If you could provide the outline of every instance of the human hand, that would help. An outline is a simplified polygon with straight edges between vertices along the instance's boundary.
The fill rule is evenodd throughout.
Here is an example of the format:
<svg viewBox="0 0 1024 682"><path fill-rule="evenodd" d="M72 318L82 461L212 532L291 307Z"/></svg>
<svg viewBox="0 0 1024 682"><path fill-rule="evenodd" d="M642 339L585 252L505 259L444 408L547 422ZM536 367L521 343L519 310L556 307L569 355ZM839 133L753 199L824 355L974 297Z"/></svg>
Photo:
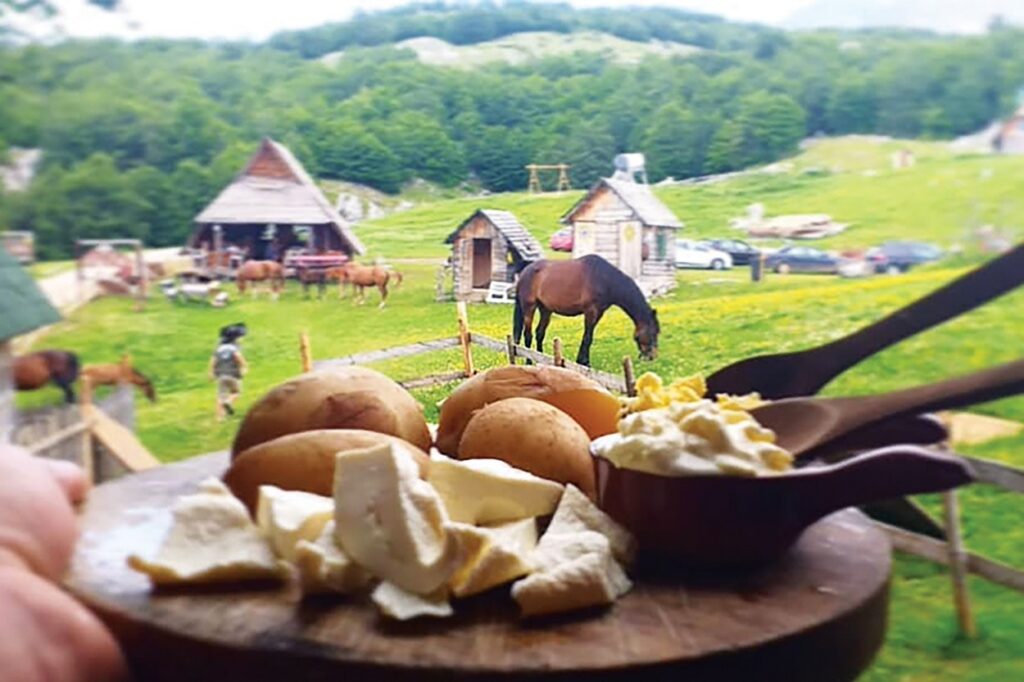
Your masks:
<svg viewBox="0 0 1024 682"><path fill-rule="evenodd" d="M126 678L125 662L114 639L95 615L62 590L56 583L68 567L77 535L77 525L72 503L84 499L88 486L82 471L73 464L37 458L19 448L0 446L0 605L0 666L5 682L95 682Z"/></svg>

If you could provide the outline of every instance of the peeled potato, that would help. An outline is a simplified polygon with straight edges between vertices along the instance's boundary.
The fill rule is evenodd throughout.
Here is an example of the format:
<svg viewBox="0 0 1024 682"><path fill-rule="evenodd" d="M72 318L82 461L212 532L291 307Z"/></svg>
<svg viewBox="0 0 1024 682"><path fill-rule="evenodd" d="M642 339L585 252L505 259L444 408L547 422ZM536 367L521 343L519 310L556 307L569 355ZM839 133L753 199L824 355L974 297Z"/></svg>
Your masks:
<svg viewBox="0 0 1024 682"><path fill-rule="evenodd" d="M548 366L507 366L489 370L476 375L463 383L442 403L435 446L443 453L454 456L457 452L462 434L475 411L491 403L515 397L536 399L552 404L566 413L582 426L591 439L616 432L619 407L618 400L597 383L571 370Z"/></svg>
<svg viewBox="0 0 1024 682"><path fill-rule="evenodd" d="M500 459L513 466L544 478L562 483L572 483L594 500L596 493L595 470L589 450L590 439L585 430L564 412L544 402L527 398L510 398L487 405L475 413L464 430L458 449L458 459L489 458Z"/></svg>
<svg viewBox="0 0 1024 682"><path fill-rule="evenodd" d="M246 450L233 460L223 479L228 488L248 507L251 513L256 509L259 486L273 485L286 490L300 490L329 497L333 494L335 455L340 452L394 442L413 456L420 468L421 476L425 476L429 465L429 458L425 452L403 440L389 435L365 430L343 429L324 429L286 435L260 444Z"/></svg>
<svg viewBox="0 0 1024 682"><path fill-rule="evenodd" d="M305 373L275 387L250 408L239 428L232 446L232 457L256 445L288 434L319 429L363 429L392 435L407 441L424 451L429 450L431 439L421 406L403 387L379 372L356 365Z"/></svg>

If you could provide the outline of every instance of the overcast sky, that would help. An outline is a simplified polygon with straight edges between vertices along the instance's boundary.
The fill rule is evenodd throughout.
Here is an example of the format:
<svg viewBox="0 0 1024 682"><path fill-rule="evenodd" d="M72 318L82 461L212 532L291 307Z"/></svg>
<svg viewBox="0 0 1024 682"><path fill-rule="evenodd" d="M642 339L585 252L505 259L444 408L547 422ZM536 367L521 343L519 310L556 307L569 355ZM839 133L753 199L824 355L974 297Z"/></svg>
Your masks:
<svg viewBox="0 0 1024 682"><path fill-rule="evenodd" d="M83 0L50 0L61 8L60 33L86 37L106 35L217 38L262 40L280 30L303 28L347 19L360 9L382 9L408 4L409 0L143 0L121 0L121 9L112 13L105 12ZM731 19L779 25L814 4L811 25L820 25L822 16L841 25L862 25L864 15L871 24L890 21L907 26L924 26L944 30L972 32L982 30L990 16L997 11L1020 19L1024 0L624 0L568 0L577 7L647 5L670 6L720 15ZM23 15L14 19L30 34L39 35L35 29L54 22L36 22ZM796 25L806 25L798 19Z"/></svg>

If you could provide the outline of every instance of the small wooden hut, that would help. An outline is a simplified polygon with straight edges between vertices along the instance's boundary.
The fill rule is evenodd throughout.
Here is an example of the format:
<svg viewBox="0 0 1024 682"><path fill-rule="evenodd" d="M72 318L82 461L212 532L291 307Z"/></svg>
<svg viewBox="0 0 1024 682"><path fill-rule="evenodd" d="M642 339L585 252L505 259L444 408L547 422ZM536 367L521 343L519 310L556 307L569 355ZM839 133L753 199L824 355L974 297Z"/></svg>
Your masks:
<svg viewBox="0 0 1024 682"><path fill-rule="evenodd" d="M4 249L0 249L0 444L8 443L14 427L14 393L12 372L13 356L11 345L13 338L59 320L60 316L26 271Z"/></svg>
<svg viewBox="0 0 1024 682"><path fill-rule="evenodd" d="M543 257L543 250L540 244L510 212L491 209L478 209L464 221L447 238L444 243L452 245L451 263L453 271L453 287L455 299L463 301L483 301L487 298L492 282L511 283L527 264Z"/></svg>
<svg viewBox="0 0 1024 682"><path fill-rule="evenodd" d="M682 223L653 193L648 185L624 177L602 178L561 218L561 222L573 228L573 258L591 254L599 254L639 283L647 295L670 289L675 283L674 245L678 230L682 228Z"/></svg>
<svg viewBox="0 0 1024 682"><path fill-rule="evenodd" d="M324 195L298 161L286 147L268 138L264 138L258 150L240 173L195 219L195 227L187 246L219 251L223 247L234 246L247 251L250 257L279 259L289 247L301 245L297 235L299 228L309 230L310 240L305 246L313 253L341 252L349 256L364 254L364 247L346 222Z"/></svg>

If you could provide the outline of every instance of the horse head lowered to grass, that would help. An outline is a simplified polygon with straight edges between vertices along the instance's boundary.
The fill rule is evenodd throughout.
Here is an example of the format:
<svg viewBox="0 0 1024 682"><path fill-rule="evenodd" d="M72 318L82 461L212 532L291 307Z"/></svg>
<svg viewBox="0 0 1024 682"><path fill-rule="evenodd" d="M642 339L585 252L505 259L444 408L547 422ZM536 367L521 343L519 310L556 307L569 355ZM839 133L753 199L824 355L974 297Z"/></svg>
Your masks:
<svg viewBox="0 0 1024 682"><path fill-rule="evenodd" d="M532 342L533 314L538 311L540 318L536 328L537 350L542 351L543 341L552 313L568 316L584 315L585 324L584 334L576 359L579 364L589 365L594 329L610 306L619 306L635 324L634 337L641 359L656 359L660 329L656 311L649 304L635 281L600 256L588 255L578 259L567 261L540 260L530 264L522 271L516 288L513 333L516 344L524 334L527 348Z"/></svg>

